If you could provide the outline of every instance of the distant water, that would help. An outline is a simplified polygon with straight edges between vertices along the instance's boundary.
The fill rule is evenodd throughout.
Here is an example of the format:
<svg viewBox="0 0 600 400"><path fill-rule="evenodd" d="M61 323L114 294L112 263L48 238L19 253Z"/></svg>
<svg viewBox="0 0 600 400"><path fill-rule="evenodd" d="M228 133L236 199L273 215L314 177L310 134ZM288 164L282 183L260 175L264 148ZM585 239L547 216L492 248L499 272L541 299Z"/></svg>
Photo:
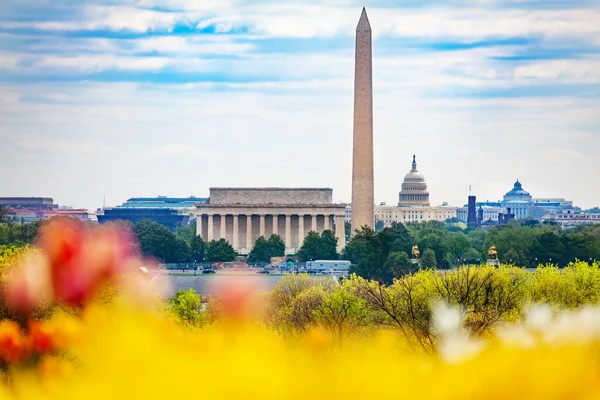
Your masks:
<svg viewBox="0 0 600 400"><path fill-rule="evenodd" d="M167 282L163 287L162 292L164 297L173 297L178 290L188 290L192 288L199 294L205 296L211 295L216 296L216 288L226 285L233 285L237 284L246 285L251 285L256 287L262 291L271 291L282 278L280 275L253 275L249 274L245 275L239 275L215 274L217 275L201 276L165 276Z"/></svg>

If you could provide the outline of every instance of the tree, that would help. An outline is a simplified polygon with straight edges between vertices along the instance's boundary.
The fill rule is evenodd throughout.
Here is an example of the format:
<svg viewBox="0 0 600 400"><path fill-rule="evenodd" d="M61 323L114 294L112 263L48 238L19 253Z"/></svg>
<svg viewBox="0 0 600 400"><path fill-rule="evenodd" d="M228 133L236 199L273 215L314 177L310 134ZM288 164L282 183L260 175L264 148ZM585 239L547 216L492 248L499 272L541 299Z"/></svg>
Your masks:
<svg viewBox="0 0 600 400"><path fill-rule="evenodd" d="M187 327L194 328L202 326L205 321L204 315L202 309L201 297L196 293L194 289L189 289L188 291L182 290L177 291L175 298L171 302L171 311L176 320Z"/></svg>
<svg viewBox="0 0 600 400"><path fill-rule="evenodd" d="M0 206L0 224L4 224L7 220L8 213L8 209L6 207L2 206Z"/></svg>
<svg viewBox="0 0 600 400"><path fill-rule="evenodd" d="M459 259L464 259L466 254L470 247L469 241L466 235L462 233L452 233L447 236L444 245L447 251L447 254L452 265L457 264Z"/></svg>
<svg viewBox="0 0 600 400"><path fill-rule="evenodd" d="M270 257L269 245L268 241L263 237L265 236L261 236L256 240L253 248L249 254L248 261L250 263L269 263L271 255Z"/></svg>
<svg viewBox="0 0 600 400"><path fill-rule="evenodd" d="M270 254L270 257L283 257L285 254L285 244L284 242L279 235L275 234L272 234L269 239L268 242Z"/></svg>
<svg viewBox="0 0 600 400"><path fill-rule="evenodd" d="M223 238L217 241L215 240L210 241L207 246L206 257L207 261L212 262L230 262L235 260L236 255L235 251L229 242L228 242Z"/></svg>
<svg viewBox="0 0 600 400"><path fill-rule="evenodd" d="M436 255L434 251L430 249L426 249L423 253L421 260L421 267L425 269L434 268L438 267L437 266Z"/></svg>
<svg viewBox="0 0 600 400"><path fill-rule="evenodd" d="M178 226L177 228L176 226L174 233L176 238L182 239L183 240L189 245L191 245L192 240L196 237L197 237L195 229L195 227L187 226Z"/></svg>
<svg viewBox="0 0 600 400"><path fill-rule="evenodd" d="M376 232L380 232L384 229L385 225L383 221L379 220L377 220L375 224L375 230Z"/></svg>
<svg viewBox="0 0 600 400"><path fill-rule="evenodd" d="M149 219L144 219L136 223L133 228L140 245L140 249L144 254L152 256L161 260L166 263L181 262L187 262L184 259L186 255L189 257L189 247L186 251L187 244L181 239L178 240L172 232L164 226L156 222Z"/></svg>
<svg viewBox="0 0 600 400"><path fill-rule="evenodd" d="M367 325L369 318L369 309L366 301L352 293L343 286L326 297L322 303L312 313L316 323L331 331L337 339L342 340L348 335L353 333L360 327Z"/></svg>
<svg viewBox="0 0 600 400"><path fill-rule="evenodd" d="M408 255L411 251L414 240L406 228L403 224L394 222L391 227L383 229L382 231L378 233L382 246L383 257L386 259L391 252L404 252Z"/></svg>
<svg viewBox="0 0 600 400"><path fill-rule="evenodd" d="M334 232L330 230L324 230L321 235L319 250L318 259L323 260L336 260L339 258L339 254L337 252L337 246L338 240L335 236Z"/></svg>
<svg viewBox="0 0 600 400"><path fill-rule="evenodd" d="M384 265L384 269L390 272L391 275L395 278L399 278L405 275L414 273L420 269L417 263L413 264L405 252L393 252L389 254L389 255Z"/></svg>
<svg viewBox="0 0 600 400"><path fill-rule="evenodd" d="M200 236L196 236L191 240L190 247L190 260L196 262L201 263L205 261L206 253L206 246L204 240Z"/></svg>
<svg viewBox="0 0 600 400"><path fill-rule="evenodd" d="M569 263L569 256L565 253L565 248L558 233L551 231L547 231L540 234L537 239L538 245L536 256L539 262L547 262L552 259L554 262Z"/></svg>
<svg viewBox="0 0 600 400"><path fill-rule="evenodd" d="M470 248L466 253L464 257L465 262L469 264L477 264L480 262L481 258L481 253L475 249L474 248Z"/></svg>
<svg viewBox="0 0 600 400"><path fill-rule="evenodd" d="M190 261L191 257L191 252L190 247L183 239L175 237L173 243L172 252L169 256L169 261L175 263L186 263Z"/></svg>
<svg viewBox="0 0 600 400"><path fill-rule="evenodd" d="M343 252L343 258L352 262L350 272L366 279L371 279L383 282L389 283L393 280L391 274L383 268L384 260L381 241L379 237L372 228L365 226L358 230L351 240L346 246Z"/></svg>
<svg viewBox="0 0 600 400"><path fill-rule="evenodd" d="M312 260L335 260L339 258L337 251L337 239L332 231L326 229L321 235L313 231L309 232L297 254L300 261L304 262Z"/></svg>
<svg viewBox="0 0 600 400"><path fill-rule="evenodd" d="M312 260L316 260L319 252L320 240L320 235L316 232L310 231L304 239L303 243L297 254L299 261L304 262Z"/></svg>
<svg viewBox="0 0 600 400"><path fill-rule="evenodd" d="M447 267L446 256L447 253L445 245L445 235L436 232L432 232L425 235L418 243L419 249L428 249L434 252L435 258L441 265L442 268Z"/></svg>

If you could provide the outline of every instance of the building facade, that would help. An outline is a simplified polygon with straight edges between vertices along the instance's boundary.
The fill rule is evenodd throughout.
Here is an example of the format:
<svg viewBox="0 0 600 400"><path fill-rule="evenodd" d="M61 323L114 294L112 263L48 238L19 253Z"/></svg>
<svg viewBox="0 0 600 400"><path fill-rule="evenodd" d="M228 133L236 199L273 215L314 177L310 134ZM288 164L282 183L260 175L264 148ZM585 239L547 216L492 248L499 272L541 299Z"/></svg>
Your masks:
<svg viewBox="0 0 600 400"><path fill-rule="evenodd" d="M416 156L413 155L412 168L404 178L399 195L399 199L398 206L388 206L383 203L375 207L375 217L376 221L382 221L385 227L389 227L395 222L405 223L410 222L421 222L434 220L441 221L452 218L456 218L457 214L457 208L448 206L447 204L435 207L430 207L430 194L424 176L419 172L417 167Z"/></svg>
<svg viewBox="0 0 600 400"><path fill-rule="evenodd" d="M501 203L502 207L508 211L510 209L512 214L514 214L516 219L521 219L529 217L529 210L533 204L532 196L522 188L522 184L517 180L514 185L513 189L505 194Z"/></svg>
<svg viewBox="0 0 600 400"><path fill-rule="evenodd" d="M121 205L109 208L105 208L98 213L98 222L102 224L120 220L128 221L134 223L144 219L150 219L172 230L181 225L187 225L194 216L197 204L207 202L206 198L191 197L185 198L178 198L162 196L151 198L131 198Z"/></svg>
<svg viewBox="0 0 600 400"><path fill-rule="evenodd" d="M346 204L332 204L332 189L326 188L211 188L209 200L205 203L196 204L197 233L206 241L226 239L239 254L247 254L251 251L256 240L262 236L267 238L274 234L280 235L286 244L286 254L295 254L299 249L309 231L321 233L325 230L333 230L338 240L338 252L345 246L345 231L344 226L346 210Z"/></svg>
<svg viewBox="0 0 600 400"><path fill-rule="evenodd" d="M589 225L600 224L600 213L576 212L564 212L562 213L555 213L549 214L543 217L542 221L554 222L560 225L561 227L566 228L574 227L582 225Z"/></svg>
<svg viewBox="0 0 600 400"><path fill-rule="evenodd" d="M405 177L400 189L398 207L415 207L417 206L430 207L429 194L424 176L418 171L417 167L416 156L413 156L412 169Z"/></svg>

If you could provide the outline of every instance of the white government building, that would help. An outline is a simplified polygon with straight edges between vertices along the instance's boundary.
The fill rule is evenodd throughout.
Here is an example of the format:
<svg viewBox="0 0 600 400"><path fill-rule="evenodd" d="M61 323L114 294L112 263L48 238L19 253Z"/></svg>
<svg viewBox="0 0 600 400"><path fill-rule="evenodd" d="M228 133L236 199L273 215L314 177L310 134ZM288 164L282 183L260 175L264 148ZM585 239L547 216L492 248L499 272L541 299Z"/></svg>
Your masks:
<svg viewBox="0 0 600 400"><path fill-rule="evenodd" d="M426 182L423 174L418 171L417 166L416 157L413 155L412 169L404 178L399 195L399 199L398 206L388 206L383 203L375 208L375 220L383 222L385 227L389 227L394 222L399 222L403 223L412 222L430 221L432 220L443 221L450 218L456 218L457 214L457 207L448 206L445 202L442 206L432 207L430 205L429 194Z"/></svg>
<svg viewBox="0 0 600 400"><path fill-rule="evenodd" d="M346 208L345 204L333 204L332 199L332 189L328 188L210 188L210 196L207 202L196 204L197 226L197 233L206 241L226 239L239 254L249 254L257 239L262 236L268 239L272 234L279 234L285 242L286 254L297 253L309 231L321 233L325 230L332 230L338 239L338 252L345 246L345 228L344 223Z"/></svg>

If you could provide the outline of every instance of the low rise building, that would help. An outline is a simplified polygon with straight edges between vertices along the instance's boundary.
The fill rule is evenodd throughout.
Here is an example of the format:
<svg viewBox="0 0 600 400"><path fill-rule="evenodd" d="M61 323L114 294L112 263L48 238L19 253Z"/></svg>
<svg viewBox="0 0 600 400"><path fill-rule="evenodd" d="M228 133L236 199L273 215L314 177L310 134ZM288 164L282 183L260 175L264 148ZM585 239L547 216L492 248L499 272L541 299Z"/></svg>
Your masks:
<svg viewBox="0 0 600 400"><path fill-rule="evenodd" d="M562 213L552 213L547 215L542 218L542 221L554 222L560 225L561 227L566 228L574 227L584 225L589 225L600 224L600 213L576 212L564 212Z"/></svg>
<svg viewBox="0 0 600 400"><path fill-rule="evenodd" d="M332 203L332 189L328 188L211 188L208 201L196 204L197 226L196 232L206 241L226 239L239 254L249 254L258 238L262 236L267 238L273 234L279 234L285 242L286 254L295 254L299 249L309 231L321 233L325 230L333 230L338 240L338 250L341 251L345 244L345 227L346 205Z"/></svg>
<svg viewBox="0 0 600 400"><path fill-rule="evenodd" d="M105 208L98 213L98 222L102 224L120 220L128 221L134 223L144 219L149 219L167 227L172 230L181 225L187 225L195 216L196 205L207 202L206 198L191 197L185 198L177 198L162 196L151 198L133 198L129 199L123 204L116 207Z"/></svg>

